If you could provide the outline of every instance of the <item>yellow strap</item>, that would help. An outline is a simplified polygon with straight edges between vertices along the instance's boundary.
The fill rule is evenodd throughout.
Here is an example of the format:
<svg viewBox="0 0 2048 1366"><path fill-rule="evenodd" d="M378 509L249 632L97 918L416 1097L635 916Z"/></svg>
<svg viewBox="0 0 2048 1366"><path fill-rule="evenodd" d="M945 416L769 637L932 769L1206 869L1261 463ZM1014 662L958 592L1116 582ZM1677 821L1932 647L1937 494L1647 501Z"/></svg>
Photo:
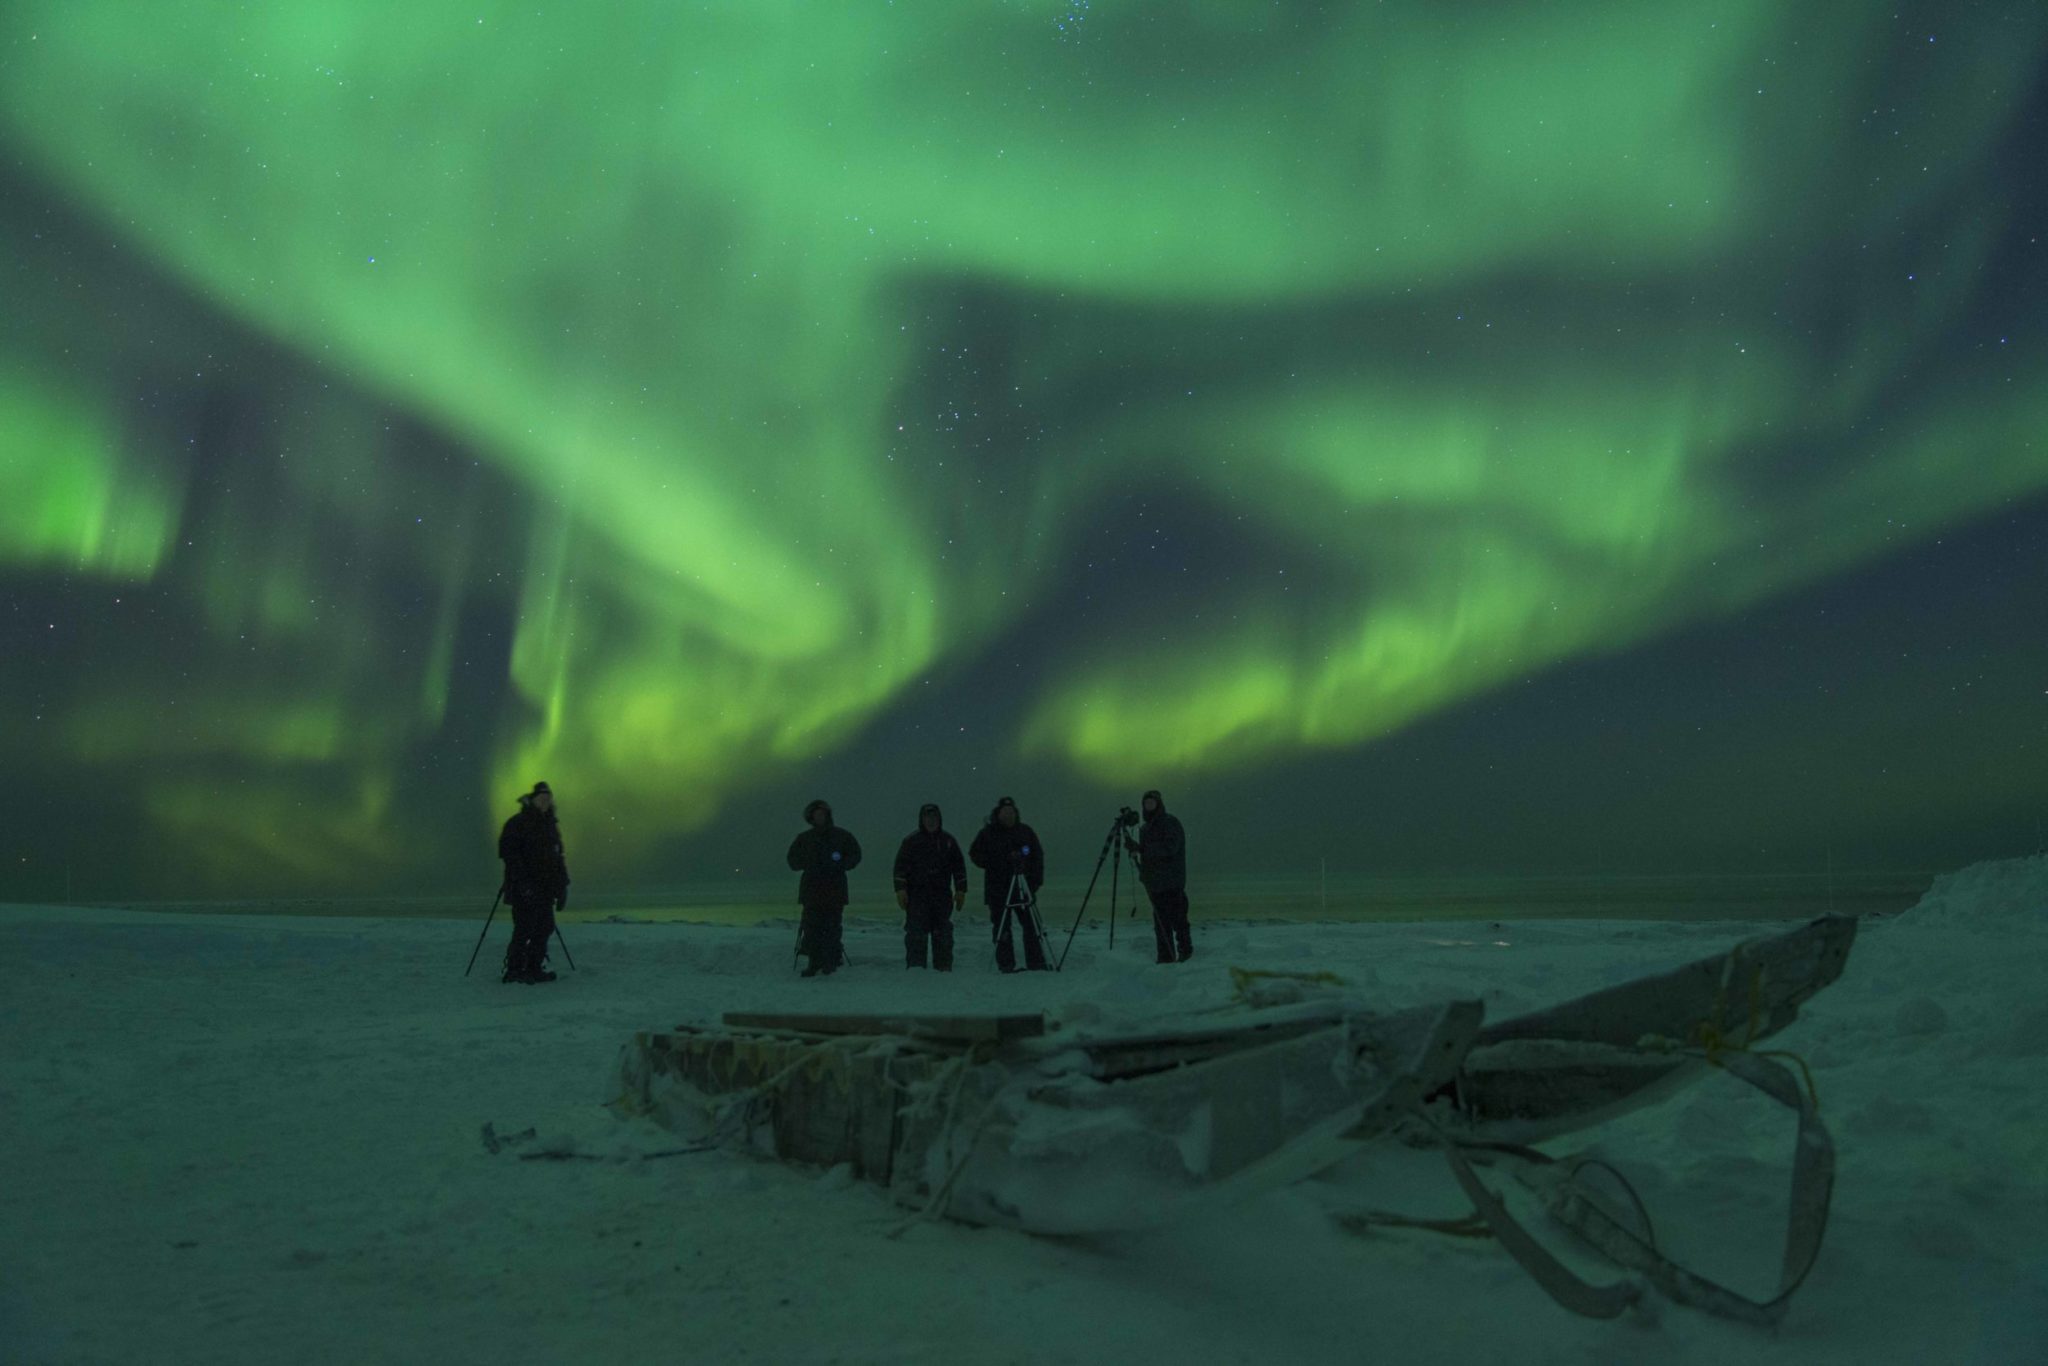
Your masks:
<svg viewBox="0 0 2048 1366"><path fill-rule="evenodd" d="M1342 979L1329 971L1299 972L1248 969L1232 965L1229 970L1234 987L1235 996L1239 999L1246 999L1250 983L1260 979L1280 979L1340 986L1346 985Z"/></svg>
<svg viewBox="0 0 2048 1366"><path fill-rule="evenodd" d="M1733 1041L1721 1032L1717 1022L1725 1015L1727 976L1725 972L1710 1018L1701 1020L1691 1032L1691 1040L1700 1049L1705 1062L1721 1068L1723 1054L1733 1052L1750 1052L1759 1057L1787 1059L1796 1064L1817 1114L1820 1104L1817 1088L1810 1066L1798 1053L1785 1049L1755 1050L1750 1046L1756 1037L1760 1023L1762 993L1761 989L1762 967L1758 965L1751 968L1748 1013L1742 1038Z"/></svg>

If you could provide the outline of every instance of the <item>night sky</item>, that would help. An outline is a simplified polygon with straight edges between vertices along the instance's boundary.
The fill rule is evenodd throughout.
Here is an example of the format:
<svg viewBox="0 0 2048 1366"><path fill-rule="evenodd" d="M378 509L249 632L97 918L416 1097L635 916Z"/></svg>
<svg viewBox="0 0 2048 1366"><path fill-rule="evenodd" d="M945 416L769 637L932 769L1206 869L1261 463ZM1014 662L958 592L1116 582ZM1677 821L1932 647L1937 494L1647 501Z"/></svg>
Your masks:
<svg viewBox="0 0 2048 1366"><path fill-rule="evenodd" d="M556 787L579 890L775 877L805 800L823 794L884 864L927 798L966 832L1006 793L1046 837L1055 881L1079 886L1116 806L1157 785L1188 822L1195 878L1228 873L1723 873L1938 868L2041 847L2048 765L2048 8L2038 4L1532 3L886 0L454 7L407 0L6 0L0 22L0 899L428 893L494 884L493 831L536 778Z"/></svg>

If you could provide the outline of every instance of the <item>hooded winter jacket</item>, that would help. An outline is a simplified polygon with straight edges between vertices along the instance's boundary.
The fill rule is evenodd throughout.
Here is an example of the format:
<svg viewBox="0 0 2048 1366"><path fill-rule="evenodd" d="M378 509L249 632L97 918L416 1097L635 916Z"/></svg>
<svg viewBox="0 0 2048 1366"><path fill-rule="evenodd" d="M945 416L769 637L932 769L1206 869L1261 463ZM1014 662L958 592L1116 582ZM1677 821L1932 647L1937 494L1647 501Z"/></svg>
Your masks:
<svg viewBox="0 0 2048 1366"><path fill-rule="evenodd" d="M956 890L964 895L967 883L963 854L955 837L943 828L943 816L934 804L920 811L918 828L902 841L895 859L894 888L916 900L937 900L950 897ZM922 824L925 809L940 816L940 827L928 833Z"/></svg>
<svg viewBox="0 0 2048 1366"><path fill-rule="evenodd" d="M806 829L794 839L788 853L788 867L801 873L798 894L799 903L807 907L842 908L850 901L846 876L861 860L861 848L851 833L832 824L832 809L823 801L814 801L805 807ZM812 812L820 808L824 810L828 822L822 829L809 824Z"/></svg>
<svg viewBox="0 0 2048 1366"><path fill-rule="evenodd" d="M998 818L1002 803L991 811L988 822L977 835L969 851L970 860L984 871L984 900L987 905L999 907L1005 904L1013 875L1020 872L1026 875L1027 884L1035 894L1044 881L1044 850L1033 828L1019 820L1016 825L1005 827Z"/></svg>
<svg viewBox="0 0 2048 1366"><path fill-rule="evenodd" d="M556 812L539 810L529 794L520 798L520 809L506 821L501 830L498 853L505 866L505 890L508 901L515 905L551 904L564 900L570 883Z"/></svg>
<svg viewBox="0 0 2048 1366"><path fill-rule="evenodd" d="M1139 837L1140 876L1143 884L1149 891L1183 891L1186 885L1185 833L1181 822L1167 811L1157 789L1144 794L1158 801L1156 809L1144 822Z"/></svg>

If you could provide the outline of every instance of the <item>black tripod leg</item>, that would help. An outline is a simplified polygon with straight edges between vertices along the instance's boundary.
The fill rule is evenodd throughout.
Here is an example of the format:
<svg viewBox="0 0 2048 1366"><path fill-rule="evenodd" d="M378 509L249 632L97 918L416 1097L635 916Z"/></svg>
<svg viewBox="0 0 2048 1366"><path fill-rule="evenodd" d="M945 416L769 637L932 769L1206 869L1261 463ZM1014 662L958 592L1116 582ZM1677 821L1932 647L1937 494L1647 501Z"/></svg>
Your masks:
<svg viewBox="0 0 2048 1366"><path fill-rule="evenodd" d="M1017 895L1021 875L1013 875L1006 894L1003 907L992 937L996 950L996 963L998 970L1002 969L1002 949L1009 946L1009 930L1013 920L1017 922L1021 938L1028 937L1030 930L1024 919L1025 903L1018 902ZM1011 960L1014 968L1014 950Z"/></svg>
<svg viewBox="0 0 2048 1366"><path fill-rule="evenodd" d="M566 939L562 935L558 922L554 927L555 937L563 949L566 961L571 970L577 969L566 943Z"/></svg>
<svg viewBox="0 0 2048 1366"><path fill-rule="evenodd" d="M495 915L495 911L502 900L504 888L502 884L494 900L484 928L480 935L468 965L465 970L465 978L470 974Z"/></svg>
<svg viewBox="0 0 2048 1366"><path fill-rule="evenodd" d="M1054 971L1063 971L1064 960L1070 949L1099 876L1104 861L1109 855L1120 828L1120 820L1113 820L1109 835L1105 841L1077 912L1067 940L1055 965ZM1112 895L1111 908L1111 942L1113 948L1115 903Z"/></svg>
<svg viewBox="0 0 2048 1366"><path fill-rule="evenodd" d="M1123 860L1123 849L1119 846L1112 864L1112 883L1110 897L1109 932L1109 947L1113 952L1115 939L1116 921L1116 910L1118 898L1118 885L1121 864Z"/></svg>
<svg viewBox="0 0 2048 1366"><path fill-rule="evenodd" d="M1044 918L1040 912L1034 897L1027 907L1032 929L1040 948L1041 970L1048 968L1057 971L1058 967L1052 953L1049 936L1045 926Z"/></svg>

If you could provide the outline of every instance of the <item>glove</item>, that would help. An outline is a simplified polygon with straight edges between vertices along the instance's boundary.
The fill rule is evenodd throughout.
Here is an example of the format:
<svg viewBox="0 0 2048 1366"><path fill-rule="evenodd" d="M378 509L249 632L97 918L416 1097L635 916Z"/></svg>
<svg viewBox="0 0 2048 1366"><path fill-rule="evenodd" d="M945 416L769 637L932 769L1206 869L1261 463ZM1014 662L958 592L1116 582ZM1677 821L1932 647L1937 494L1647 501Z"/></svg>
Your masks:
<svg viewBox="0 0 2048 1366"><path fill-rule="evenodd" d="M964 889L959 889L954 892L952 900L953 908L956 912L961 910L964 906L966 894Z"/></svg>
<svg viewBox="0 0 2048 1366"><path fill-rule="evenodd" d="M895 899L900 909L907 911L909 908L909 899L906 890L898 889L895 894Z"/></svg>
<svg viewBox="0 0 2048 1366"><path fill-rule="evenodd" d="M568 894L565 888L554 897L554 908L558 911L565 909Z"/></svg>
<svg viewBox="0 0 2048 1366"><path fill-rule="evenodd" d="M1132 855L1136 855L1140 853L1140 845L1134 840L1126 836L1123 841L1125 849Z"/></svg>

